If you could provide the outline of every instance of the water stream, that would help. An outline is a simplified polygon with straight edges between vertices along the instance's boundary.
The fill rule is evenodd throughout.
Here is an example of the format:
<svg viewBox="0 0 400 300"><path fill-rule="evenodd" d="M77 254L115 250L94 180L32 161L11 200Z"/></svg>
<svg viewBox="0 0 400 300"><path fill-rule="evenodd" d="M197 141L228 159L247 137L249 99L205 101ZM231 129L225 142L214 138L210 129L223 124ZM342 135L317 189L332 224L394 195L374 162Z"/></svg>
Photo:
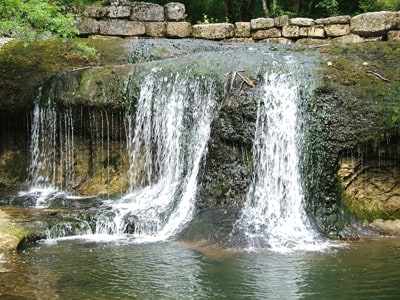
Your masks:
<svg viewBox="0 0 400 300"><path fill-rule="evenodd" d="M279 66L283 71L277 71L276 66L264 75L264 94L258 101L257 121L253 147L254 169L253 178L241 216L235 225L231 236L234 240L238 235L244 238L246 247L250 249L266 247L279 251L302 249L317 250L322 248L323 244L322 240L312 226L305 210L305 202L299 168L299 150L301 146L301 138L302 118L298 108L301 100L300 93L302 87L309 85L308 80L300 68L295 66L293 58L287 56L285 64L291 64L290 72L285 72L281 62Z"/></svg>
<svg viewBox="0 0 400 300"><path fill-rule="evenodd" d="M100 217L96 225L96 234L121 234L130 233L148 240L161 240L169 238L178 232L184 224L190 221L195 207L195 198L200 161L206 150L206 146L210 133L210 127L214 114L216 91L215 85L211 77L205 77L191 78L181 73L167 74L160 68L154 68L145 78L141 87L135 116L127 115L127 145L130 162L130 193L126 195L116 203L111 204L112 208L111 216L105 215Z"/></svg>

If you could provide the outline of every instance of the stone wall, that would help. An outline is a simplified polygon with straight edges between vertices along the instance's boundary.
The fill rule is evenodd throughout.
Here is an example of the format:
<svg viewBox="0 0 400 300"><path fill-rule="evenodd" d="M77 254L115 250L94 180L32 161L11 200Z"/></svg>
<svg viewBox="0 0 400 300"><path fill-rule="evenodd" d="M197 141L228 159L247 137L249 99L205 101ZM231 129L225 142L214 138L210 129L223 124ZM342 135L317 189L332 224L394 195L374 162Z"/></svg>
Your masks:
<svg viewBox="0 0 400 300"><path fill-rule="evenodd" d="M254 19L249 22L202 24L192 25L185 21L185 5L177 2L170 2L163 6L156 4L141 2L132 2L124 0L111 1L109 6L92 6L85 9L77 20L77 26L82 36L92 37L97 36L169 38L190 38L214 40L223 40L243 42L256 42L290 44L309 44L314 45L334 43L350 43L374 40L400 40L400 12L371 12L352 17L348 16L339 16L320 19L279 17L275 18L262 18Z"/></svg>

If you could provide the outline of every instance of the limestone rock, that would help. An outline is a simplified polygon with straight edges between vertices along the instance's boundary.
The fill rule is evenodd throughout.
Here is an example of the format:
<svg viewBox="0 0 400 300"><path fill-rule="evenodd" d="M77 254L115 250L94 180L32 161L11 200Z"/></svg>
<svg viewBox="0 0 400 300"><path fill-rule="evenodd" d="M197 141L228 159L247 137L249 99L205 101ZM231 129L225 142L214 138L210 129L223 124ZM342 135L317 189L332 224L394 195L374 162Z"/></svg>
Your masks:
<svg viewBox="0 0 400 300"><path fill-rule="evenodd" d="M282 36L282 33L280 29L276 28L269 28L271 29L262 30L258 30L254 32L251 33L251 37L255 40L260 40L270 38L278 38Z"/></svg>
<svg viewBox="0 0 400 300"><path fill-rule="evenodd" d="M386 35L389 30L395 27L396 23L396 13L383 11L381 12L371 12L355 16L351 19L350 24L350 28L352 33L357 34L363 37L374 37L379 36Z"/></svg>
<svg viewBox="0 0 400 300"><path fill-rule="evenodd" d="M282 27L286 25L289 25L289 17L286 15L282 16L280 16L275 18L274 21L274 26L277 27Z"/></svg>
<svg viewBox="0 0 400 300"><path fill-rule="evenodd" d="M240 38L246 38L250 37L250 29L251 27L250 22L236 22L235 25L235 37Z"/></svg>
<svg viewBox="0 0 400 300"><path fill-rule="evenodd" d="M282 27L282 33L283 37L290 38L298 38L299 36L299 26L295 25L287 25Z"/></svg>
<svg viewBox="0 0 400 300"><path fill-rule="evenodd" d="M164 37L166 33L166 23L164 22L146 22L145 25L145 32L147 36L154 37Z"/></svg>
<svg viewBox="0 0 400 300"><path fill-rule="evenodd" d="M111 19L113 20L103 20L99 21L100 34L107 35L127 36L131 36L144 35L146 31L145 28L144 22L131 21L125 20Z"/></svg>
<svg viewBox="0 0 400 300"><path fill-rule="evenodd" d="M350 34L350 26L347 24L333 24L329 25L324 25L325 31L328 37L337 37L346 35Z"/></svg>
<svg viewBox="0 0 400 300"><path fill-rule="evenodd" d="M315 20L315 24L318 25L322 24L323 25L342 24L350 24L351 17L347 15L343 15L345 16L337 16L325 18Z"/></svg>
<svg viewBox="0 0 400 300"><path fill-rule="evenodd" d="M349 34L351 35L347 35L339 37L332 39L332 42L335 43L340 43L344 44L355 43L363 42L365 41L364 38L363 38L358 35L354 34Z"/></svg>
<svg viewBox="0 0 400 300"><path fill-rule="evenodd" d="M176 38L183 38L190 37L192 33L192 27L190 23L186 22L167 22L166 25L166 35L167 37Z"/></svg>
<svg viewBox="0 0 400 300"><path fill-rule="evenodd" d="M259 18L255 19L252 19L250 22L250 27L252 31L255 30L266 29L274 27L274 19L272 18Z"/></svg>
<svg viewBox="0 0 400 300"><path fill-rule="evenodd" d="M396 235L400 235L400 220L389 220L375 219L371 224L372 227L386 234Z"/></svg>
<svg viewBox="0 0 400 300"><path fill-rule="evenodd" d="M164 7L165 17L167 21L182 21L185 17L185 5L181 3L175 2L170 2L164 5Z"/></svg>
<svg viewBox="0 0 400 300"><path fill-rule="evenodd" d="M80 17L76 19L76 22L75 26L82 35L91 35L99 33L99 23L96 19L85 17Z"/></svg>
<svg viewBox="0 0 400 300"><path fill-rule="evenodd" d="M391 30L393 31L389 31L387 35L388 39L388 41L400 41L400 30Z"/></svg>
<svg viewBox="0 0 400 300"><path fill-rule="evenodd" d="M109 17L112 18L125 18L130 17L131 13L131 6L127 6L126 4L125 6L117 5L119 6L113 5L112 4L109 8Z"/></svg>
<svg viewBox="0 0 400 300"><path fill-rule="evenodd" d="M277 38L269 38L258 41L262 43L281 44L293 44L293 41L290 39L279 37Z"/></svg>
<svg viewBox="0 0 400 300"><path fill-rule="evenodd" d="M310 18L291 18L293 19L289 19L289 25L306 26L310 26L314 25L314 20Z"/></svg>
<svg viewBox="0 0 400 300"><path fill-rule="evenodd" d="M193 25L192 28L193 30L192 35L194 38L198 38L214 40L220 40L234 37L235 29L233 24L227 23L216 23L212 24L201 24Z"/></svg>
<svg viewBox="0 0 400 300"><path fill-rule="evenodd" d="M131 14L130 19L136 21L145 21L160 22L164 21L164 10L163 6L157 4L142 2L133 2L131 5Z"/></svg>
<svg viewBox="0 0 400 300"><path fill-rule="evenodd" d="M296 44L309 45L323 45L330 44L330 42L329 40L314 38L303 38L299 39L295 42Z"/></svg>
<svg viewBox="0 0 400 300"><path fill-rule="evenodd" d="M109 15L109 7L97 6L87 6L82 14L83 16L93 18L101 18L108 17Z"/></svg>
<svg viewBox="0 0 400 300"><path fill-rule="evenodd" d="M324 26L311 26L309 27L300 27L299 30L299 35L300 37L319 38L324 38L325 36Z"/></svg>

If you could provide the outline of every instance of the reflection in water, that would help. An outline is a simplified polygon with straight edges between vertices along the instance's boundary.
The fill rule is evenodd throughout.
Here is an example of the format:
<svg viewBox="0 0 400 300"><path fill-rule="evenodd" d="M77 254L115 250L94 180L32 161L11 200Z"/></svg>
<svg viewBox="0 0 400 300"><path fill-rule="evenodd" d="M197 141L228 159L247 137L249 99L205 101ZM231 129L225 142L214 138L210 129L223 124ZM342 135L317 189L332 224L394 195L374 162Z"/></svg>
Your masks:
<svg viewBox="0 0 400 300"><path fill-rule="evenodd" d="M203 251L176 243L132 244L119 241L103 243L84 242L77 240L38 245L13 258L13 263L0 262L0 295L18 296L11 299L258 299L400 299L400 288L398 282L400 275L400 239L382 239L378 240L368 240L323 252L293 252L284 254L271 251L245 252L222 250Z"/></svg>

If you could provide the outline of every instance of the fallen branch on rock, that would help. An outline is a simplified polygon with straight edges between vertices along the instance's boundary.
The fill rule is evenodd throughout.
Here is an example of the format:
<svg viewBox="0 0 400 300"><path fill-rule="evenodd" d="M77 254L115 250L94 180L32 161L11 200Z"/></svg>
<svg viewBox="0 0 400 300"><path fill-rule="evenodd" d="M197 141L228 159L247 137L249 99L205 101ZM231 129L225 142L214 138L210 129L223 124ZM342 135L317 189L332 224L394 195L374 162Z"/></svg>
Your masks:
<svg viewBox="0 0 400 300"><path fill-rule="evenodd" d="M389 80L378 73L373 71L367 71L367 73L370 73L374 75L380 79L384 81L389 82Z"/></svg>

